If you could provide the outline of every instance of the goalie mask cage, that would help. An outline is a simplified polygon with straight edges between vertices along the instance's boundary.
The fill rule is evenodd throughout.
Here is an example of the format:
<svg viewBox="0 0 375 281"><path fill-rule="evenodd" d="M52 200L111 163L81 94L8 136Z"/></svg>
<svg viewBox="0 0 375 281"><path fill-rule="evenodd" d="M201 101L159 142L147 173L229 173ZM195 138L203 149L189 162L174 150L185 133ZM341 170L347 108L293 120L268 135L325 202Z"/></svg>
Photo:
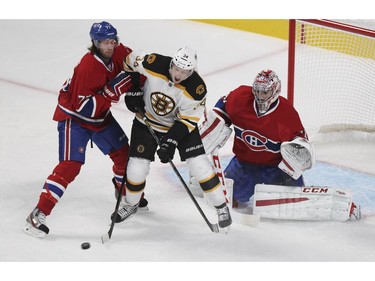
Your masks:
<svg viewBox="0 0 375 281"><path fill-rule="evenodd" d="M375 28L364 28L329 20L289 20L288 87L288 99L295 107L299 111L301 119L309 135L314 135L325 132L356 130L375 133Z"/></svg>

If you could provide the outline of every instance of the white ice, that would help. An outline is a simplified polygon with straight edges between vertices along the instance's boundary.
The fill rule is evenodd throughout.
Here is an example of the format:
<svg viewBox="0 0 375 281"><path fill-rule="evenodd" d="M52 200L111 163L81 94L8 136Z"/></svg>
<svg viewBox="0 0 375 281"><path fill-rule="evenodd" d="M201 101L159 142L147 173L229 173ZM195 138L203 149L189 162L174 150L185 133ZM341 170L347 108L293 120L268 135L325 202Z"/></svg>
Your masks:
<svg viewBox="0 0 375 281"><path fill-rule="evenodd" d="M276 278L280 275L303 278L299 267L305 268L304 275L313 276L319 272L315 262L335 277L359 279L368 262L375 262L375 168L375 152L374 137L356 138L350 134L345 138L333 136L328 140L316 142L317 164L305 177L307 183L352 188L356 202L363 206L363 219L358 222L289 222L262 220L254 227L243 225L235 221L228 235L215 234L210 231L170 167L157 161L152 164L146 190L150 212L137 214L130 220L115 226L111 241L103 246L100 238L108 229L115 202L112 184L111 161L96 148L88 148L86 163L77 179L69 187L47 221L51 233L43 240L27 236L22 230L26 217L36 205L44 181L57 163L57 138L56 123L52 119L60 86L69 77L90 43L88 33L93 20L1 20L0 25L1 34L0 49L0 126L1 130L0 147L0 206L1 210L0 261L13 263L2 263L0 267L14 275L23 274L24 278L57 279L70 268L60 263L44 263L27 266L27 274L19 269L20 262L113 262L87 265L89 277L125 279L129 276L143 280L155 276L174 277L169 273L170 267L177 267L176 280L185 277L196 278L215 276L225 279L237 278L254 279L260 267L264 278ZM130 47L171 55L181 46L186 44L198 49L199 71L206 81L208 89L208 107L212 107L219 97L242 84L250 84L258 71L270 67L280 75L286 93L287 65L287 42L279 39L196 22L180 20L110 20L118 30L121 41ZM127 111L121 102L113 107L113 113L129 136L133 114ZM231 140L222 150L223 164L231 157ZM186 167L175 157L175 163L187 181ZM210 218L214 220L213 211L205 206L203 200L197 199ZM87 264L74 264L71 269L81 274ZM81 250L80 245L86 241L92 243L89 250ZM359 265L350 263L340 264L323 262L364 262ZM54 268L46 277L42 273L50 267ZM144 262L190 262L186 263L148 263ZM142 262L138 263L118 263L114 262ZM280 264L268 262L289 262ZM105 271L95 271L102 267Z"/></svg>

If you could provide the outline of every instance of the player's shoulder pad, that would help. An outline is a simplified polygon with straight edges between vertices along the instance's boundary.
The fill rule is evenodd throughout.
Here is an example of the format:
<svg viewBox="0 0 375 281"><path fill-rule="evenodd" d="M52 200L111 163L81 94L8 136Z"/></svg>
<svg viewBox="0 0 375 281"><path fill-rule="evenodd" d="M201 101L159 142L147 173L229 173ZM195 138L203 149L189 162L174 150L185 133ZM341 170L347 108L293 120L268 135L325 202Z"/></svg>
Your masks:
<svg viewBox="0 0 375 281"><path fill-rule="evenodd" d="M199 74L195 71L194 71L192 75L187 79L183 81L180 83L194 100L199 100L197 101L203 100L206 96L207 92L207 88L205 83Z"/></svg>
<svg viewBox="0 0 375 281"><path fill-rule="evenodd" d="M170 57L154 53L153 53L146 55L142 63L144 68L159 74L166 75L168 72L170 64L170 62L172 58Z"/></svg>

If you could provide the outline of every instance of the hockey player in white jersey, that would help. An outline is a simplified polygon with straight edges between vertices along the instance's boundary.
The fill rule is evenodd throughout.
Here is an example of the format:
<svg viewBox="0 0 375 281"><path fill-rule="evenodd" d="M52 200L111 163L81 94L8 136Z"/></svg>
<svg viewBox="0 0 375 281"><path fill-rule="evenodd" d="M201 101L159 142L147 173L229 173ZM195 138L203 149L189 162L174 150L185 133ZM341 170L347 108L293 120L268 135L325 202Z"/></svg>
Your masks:
<svg viewBox="0 0 375 281"><path fill-rule="evenodd" d="M127 168L126 192L125 203L121 204L115 222L121 222L137 212L138 204L146 184L146 179L150 170L150 162L154 161L156 151L162 163L167 163L173 159L177 147L181 160L186 162L190 172L198 181L210 204L215 207L217 211L219 227L228 229L232 222L229 210L227 206L220 182L205 152L197 126L198 122L204 113L207 89L203 80L196 71L197 59L196 51L188 47L183 47L178 50L173 58L155 53L147 54L141 51L134 51L128 55L124 64L129 70L138 72L146 79L139 93L130 93L125 98L127 108L136 113L131 132L130 156ZM143 116L145 117L160 140L160 148L146 125ZM140 114L138 110L142 110L144 114Z"/></svg>

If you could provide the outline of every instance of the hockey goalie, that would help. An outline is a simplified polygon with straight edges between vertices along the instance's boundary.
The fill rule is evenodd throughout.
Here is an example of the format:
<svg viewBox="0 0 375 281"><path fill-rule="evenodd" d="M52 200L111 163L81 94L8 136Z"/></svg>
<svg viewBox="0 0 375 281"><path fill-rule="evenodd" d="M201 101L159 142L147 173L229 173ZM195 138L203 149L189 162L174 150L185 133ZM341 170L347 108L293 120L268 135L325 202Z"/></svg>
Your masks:
<svg viewBox="0 0 375 281"><path fill-rule="evenodd" d="M274 71L266 69L256 75L252 86L242 85L218 100L213 109L207 112L204 120L199 127L202 140L206 153L212 156L212 162L219 176L224 182L224 191L233 208L248 208L250 212L265 218L299 220L323 220L346 221L352 219L360 219L360 208L352 202L352 194L348 190L325 187L305 187L303 176L304 171L311 169L315 162L315 151L308 138L297 111L284 97L280 96L281 88L281 82ZM223 147L233 131L234 137L232 150L234 155L222 173L218 150ZM193 192L196 183L192 177L189 183Z"/></svg>

